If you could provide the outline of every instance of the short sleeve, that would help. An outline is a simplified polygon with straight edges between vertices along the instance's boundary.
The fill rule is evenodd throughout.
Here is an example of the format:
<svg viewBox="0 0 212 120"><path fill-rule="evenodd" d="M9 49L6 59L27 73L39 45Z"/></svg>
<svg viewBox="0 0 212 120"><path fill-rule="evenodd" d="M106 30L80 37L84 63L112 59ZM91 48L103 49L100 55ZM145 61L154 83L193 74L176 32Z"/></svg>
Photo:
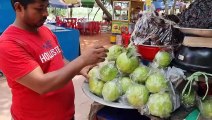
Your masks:
<svg viewBox="0 0 212 120"><path fill-rule="evenodd" d="M16 80L31 72L32 71L39 65L32 56L28 53L26 49L16 42L12 41L1 41L0 44L0 68L7 78L11 79L12 80Z"/></svg>

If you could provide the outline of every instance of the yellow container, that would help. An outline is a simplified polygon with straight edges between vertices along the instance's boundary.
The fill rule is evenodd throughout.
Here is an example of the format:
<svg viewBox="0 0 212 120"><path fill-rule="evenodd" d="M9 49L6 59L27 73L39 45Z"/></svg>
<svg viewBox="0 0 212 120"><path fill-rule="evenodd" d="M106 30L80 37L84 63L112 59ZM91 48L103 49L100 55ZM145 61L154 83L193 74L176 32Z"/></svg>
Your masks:
<svg viewBox="0 0 212 120"><path fill-rule="evenodd" d="M116 43L116 35L111 35L110 38L110 42L112 43Z"/></svg>

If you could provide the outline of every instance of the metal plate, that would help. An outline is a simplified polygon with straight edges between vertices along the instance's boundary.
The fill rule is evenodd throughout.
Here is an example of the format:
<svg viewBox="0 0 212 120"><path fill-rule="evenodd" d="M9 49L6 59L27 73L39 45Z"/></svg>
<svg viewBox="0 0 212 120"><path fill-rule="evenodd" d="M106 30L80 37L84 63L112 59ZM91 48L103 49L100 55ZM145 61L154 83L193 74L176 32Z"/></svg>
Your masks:
<svg viewBox="0 0 212 120"><path fill-rule="evenodd" d="M212 29L206 29L192 28L187 28L176 26L173 27L178 29L185 34L196 35L196 36L207 37L212 37Z"/></svg>
<svg viewBox="0 0 212 120"><path fill-rule="evenodd" d="M102 98L97 96L90 92L88 83L84 82L82 86L82 89L83 91L86 95L87 96L91 99L94 100L94 101L104 105L117 108L128 109L135 109L133 107L123 103L117 102L112 102L106 101Z"/></svg>

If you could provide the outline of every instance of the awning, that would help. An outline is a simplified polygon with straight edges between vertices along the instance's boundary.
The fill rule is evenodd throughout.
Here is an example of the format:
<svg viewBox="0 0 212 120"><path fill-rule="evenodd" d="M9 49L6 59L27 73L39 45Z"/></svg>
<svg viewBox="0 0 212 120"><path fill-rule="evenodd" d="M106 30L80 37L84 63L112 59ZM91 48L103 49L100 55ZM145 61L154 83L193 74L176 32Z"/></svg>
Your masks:
<svg viewBox="0 0 212 120"><path fill-rule="evenodd" d="M82 7L84 7L93 8L95 1L96 0L81 0Z"/></svg>
<svg viewBox="0 0 212 120"><path fill-rule="evenodd" d="M80 0L82 1L78 0L49 0L49 3L51 7L62 8L67 9L65 8L80 7L80 5L83 7L93 8L95 1L96 0Z"/></svg>
<svg viewBox="0 0 212 120"><path fill-rule="evenodd" d="M156 9L165 9L165 7L164 2L162 2L154 1L153 3ZM175 1L172 1L168 3L169 10L172 6L173 6L174 2ZM181 4L180 5L177 1L175 8L179 8Z"/></svg>
<svg viewBox="0 0 212 120"><path fill-rule="evenodd" d="M79 7L80 5L80 1L76 0L49 0L49 3L51 7L62 8L67 9L65 8Z"/></svg>
<svg viewBox="0 0 212 120"><path fill-rule="evenodd" d="M159 2L155 1L153 3L155 7L155 9L165 9L165 6L163 2Z"/></svg>

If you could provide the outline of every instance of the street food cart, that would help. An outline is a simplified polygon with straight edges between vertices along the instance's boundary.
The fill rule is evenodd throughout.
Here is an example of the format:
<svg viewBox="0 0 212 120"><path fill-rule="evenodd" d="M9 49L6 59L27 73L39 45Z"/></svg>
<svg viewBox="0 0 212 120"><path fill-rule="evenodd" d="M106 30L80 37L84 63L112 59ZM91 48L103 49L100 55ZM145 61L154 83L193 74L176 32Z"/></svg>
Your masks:
<svg viewBox="0 0 212 120"><path fill-rule="evenodd" d="M135 22L138 20L139 16L142 12L144 8L144 2L139 0L117 0L113 1L113 8L112 25L112 32L111 43L116 42L121 43L118 41L120 41L122 37L119 37L122 34L131 34L134 28ZM116 36L118 37L114 37L115 36Z"/></svg>
<svg viewBox="0 0 212 120"><path fill-rule="evenodd" d="M137 21L135 29L132 34L131 37L133 43L126 49L115 58L113 55L117 55L121 46L115 45L110 48L109 47L108 60L112 60L106 64L111 67L97 67L90 71L96 74L90 74L89 85L84 84L83 89L86 95L101 105L109 106L110 108L106 107L102 108L98 111L96 116L104 120L109 120L118 116L118 120L134 120L147 119L145 118L133 118L137 115L131 115L131 111L126 111L124 110L137 109L140 114L148 116L152 120L162 120L166 119L175 120L212 120L212 70L211 72L212 66L211 62L212 56L212 23L210 14L212 13L211 6L212 8L212 1L196 0L184 11L179 16L180 22L173 23L174 19L165 19L155 13L155 11L144 12L141 19ZM127 67L132 68L128 66L128 62L125 58L131 59L133 55L132 52L132 45L142 46L140 50L144 50L144 52L139 52L142 64L138 67L144 66L149 67L151 73L145 74L150 76L144 77L144 72L137 72L137 68L131 73L126 73L129 71L125 71ZM135 104L136 98L145 98L138 95L142 90L138 88L133 89L133 84L137 86L146 86L150 93L147 103L144 106L143 100L138 100L140 103L140 107ZM152 91L160 83L155 83L161 80L160 79L159 74L166 79L164 83L169 85L163 91L155 92ZM113 75L102 72L106 69L109 68L114 71L115 67L118 74L112 78L108 78ZM143 74L137 78L146 78L146 82L136 82L134 72ZM170 65L163 67L156 62L160 56L161 62L169 61ZM152 52L159 49L153 56L154 59L146 58L145 54ZM125 89L126 84L121 84L127 79L133 81L134 83L129 82L129 88ZM163 94L168 92L171 99L164 96L158 97L153 97L156 95ZM155 81L151 83L153 89L149 87L149 81ZM163 102L168 99L173 102ZM202 8L205 8L203 12L199 13ZM97 108L97 104L94 104L93 108ZM97 90L96 84L101 84L102 86L99 85ZM148 61L147 66L143 61ZM139 90L131 96L134 91ZM169 114L162 112L169 111ZM204 5L200 8L198 5ZM95 84L92 85L92 79ZM93 71L101 71L98 73ZM141 95L146 94L142 92Z"/></svg>
<svg viewBox="0 0 212 120"><path fill-rule="evenodd" d="M135 0L125 1L127 0L123 1L116 0L114 1L113 2L113 6L112 29L112 33L116 33L121 34L123 32L128 32L130 29L130 25L135 24L139 16L139 12L141 12L143 10L144 6L144 2L139 0Z"/></svg>

